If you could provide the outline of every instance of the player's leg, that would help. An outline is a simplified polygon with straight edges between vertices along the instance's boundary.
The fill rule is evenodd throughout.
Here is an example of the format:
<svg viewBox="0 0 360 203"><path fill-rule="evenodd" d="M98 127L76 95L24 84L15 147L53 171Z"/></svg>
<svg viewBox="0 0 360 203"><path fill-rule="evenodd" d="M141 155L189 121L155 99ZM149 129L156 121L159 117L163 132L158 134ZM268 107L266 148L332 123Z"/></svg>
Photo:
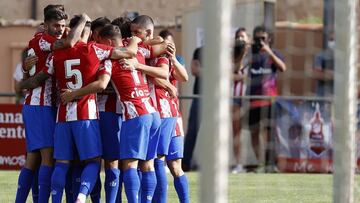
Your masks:
<svg viewBox="0 0 360 203"><path fill-rule="evenodd" d="M105 192L105 198L107 203L114 203L116 200L117 194L119 187L119 180L120 172L118 164L118 160L120 157L120 132L122 120L120 115L112 112L100 112L100 118L99 122L103 148L102 152L104 152L102 156L105 161L105 180L104 184Z"/></svg>
<svg viewBox="0 0 360 203"><path fill-rule="evenodd" d="M50 196L51 186L51 178L53 170L53 149L52 147L50 148L44 148L40 150L41 156L42 162L41 160L41 165L39 171L38 184L39 182L39 202L48 202Z"/></svg>
<svg viewBox="0 0 360 203"><path fill-rule="evenodd" d="M180 203L189 203L190 201L189 189L188 180L186 175L182 169L182 165L181 162L183 157L184 141L184 136L174 136L176 137L172 137L171 142L169 148L169 152L167 156L166 157L167 164L173 177L174 177L174 186L178 196Z"/></svg>
<svg viewBox="0 0 360 203"><path fill-rule="evenodd" d="M138 164L138 160L146 160L148 149L150 129L152 124L153 118L152 114L147 114L123 122L121 127L120 140L120 158L122 162L124 174L123 178L124 178L125 193L129 202L138 202L138 196L140 188L140 182L137 170ZM150 170L151 170L151 164L150 164L145 166ZM143 164L142 167L145 167ZM153 172L153 165L152 170Z"/></svg>
<svg viewBox="0 0 360 203"><path fill-rule="evenodd" d="M15 202L18 203L22 203L26 202L27 197L33 182L36 171L37 171L40 164L40 158L41 160L40 153L38 152L28 152L26 158L25 164L21 171L19 175L18 182L18 187L16 195L16 199Z"/></svg>
<svg viewBox="0 0 360 203"><path fill-rule="evenodd" d="M94 187L90 193L91 202L94 203L101 203L101 189L102 185L101 181L100 172L98 174L97 180L94 186ZM101 165L101 160L100 163Z"/></svg>
<svg viewBox="0 0 360 203"><path fill-rule="evenodd" d="M38 176L39 178L38 173L39 175L39 169L38 169L36 170L35 170L32 186L31 188L32 194L33 203L38 203L39 191ZM40 166L40 161L39 164Z"/></svg>
<svg viewBox="0 0 360 203"><path fill-rule="evenodd" d="M161 119L160 132L160 137L157 152L158 156L155 160L155 170L156 174L157 184L154 196L153 202L156 202L163 203L167 202L167 194L168 184L167 175L165 169L165 155L168 155L169 147L172 135L175 135L175 130L177 119L177 117L173 117L169 118L165 118Z"/></svg>
<svg viewBox="0 0 360 203"><path fill-rule="evenodd" d="M74 197L73 191L72 184L73 186L72 179L72 178L74 166L72 165L69 169L66 175L65 192L66 197L66 201L67 203L71 203L75 201L74 200L73 195Z"/></svg>
<svg viewBox="0 0 360 203"><path fill-rule="evenodd" d="M84 167L82 171L80 180L81 184L79 190L76 202L83 203L85 202L87 197L93 189L97 181L100 170L101 164L102 147L98 120L82 120L70 122L77 151L78 151L80 161L85 163Z"/></svg>
<svg viewBox="0 0 360 203"><path fill-rule="evenodd" d="M42 145L42 138L41 140L42 129L37 127L42 125L42 121L38 113L39 109L35 106L28 105L24 105L22 111L25 128L26 138L26 145L27 155L26 159L25 164L19 175L18 184L18 188L15 202L25 202L27 198L28 194L33 183L34 175L40 164L41 158L40 154L38 150Z"/></svg>
<svg viewBox="0 0 360 203"><path fill-rule="evenodd" d="M105 194L106 202L108 203L112 203L116 202L117 193L119 188L119 181L120 171L118 167L118 160L105 160L105 183L104 181Z"/></svg>
<svg viewBox="0 0 360 203"><path fill-rule="evenodd" d="M56 160L55 167L51 179L51 194L53 203L61 203L62 201L63 191L65 187L67 174L70 167L70 160L73 160L74 156L74 143L73 143L71 127L68 122L62 122L56 124L55 130L54 143L54 157Z"/></svg>
<svg viewBox="0 0 360 203"><path fill-rule="evenodd" d="M37 107L37 113L41 120L41 125L37 127L41 128L41 138L38 139L41 140L40 150L41 156L41 165L39 169L39 176L38 180L39 184L39 202L48 202L50 194L51 188L51 178L53 170L54 161L53 158L54 136L55 124L56 114L56 110L54 107L42 106Z"/></svg>
<svg viewBox="0 0 360 203"><path fill-rule="evenodd" d="M115 202L122 202L122 185L124 181L123 180L124 171L123 170L122 162L120 159L118 162L118 169L120 170L119 179L119 185L117 193L116 200Z"/></svg>

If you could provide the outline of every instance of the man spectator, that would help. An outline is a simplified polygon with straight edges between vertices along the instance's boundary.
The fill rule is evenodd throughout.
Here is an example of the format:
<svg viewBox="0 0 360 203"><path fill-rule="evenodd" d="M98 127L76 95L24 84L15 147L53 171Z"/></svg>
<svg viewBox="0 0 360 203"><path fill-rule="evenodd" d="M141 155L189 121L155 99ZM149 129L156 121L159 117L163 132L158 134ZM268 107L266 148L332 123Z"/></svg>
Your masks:
<svg viewBox="0 0 360 203"><path fill-rule="evenodd" d="M249 71L251 80L250 85L250 95L276 96L278 95L277 86L277 81L278 71L282 72L286 70L286 66L283 60L283 56L277 51L271 48L270 45L272 40L270 32L263 26L256 26L253 31L252 58ZM249 124L249 128L251 133L252 145L254 151L257 159L260 163L260 149L259 147L260 139L260 124L266 127L265 134L265 142L267 146L272 126L271 119L271 112L272 102L267 99L250 99ZM266 146L265 156L265 165L269 164L271 152ZM262 162L259 166L264 165Z"/></svg>
<svg viewBox="0 0 360 203"><path fill-rule="evenodd" d="M194 148L196 143L197 135L199 130L200 122L199 118L200 114L200 103L198 98L194 98L191 105L188 122L188 127L187 132L185 137L184 148L184 156L182 164L183 171L189 171L191 168L191 164ZM195 81L193 89L193 95L199 95L201 90L200 84L201 82L202 57L202 49L204 48L200 47L194 50L193 57L191 64L191 74L195 77Z"/></svg>
<svg viewBox="0 0 360 203"><path fill-rule="evenodd" d="M334 85L334 55L335 41L334 34L330 32L329 38L326 49L322 51L315 56L314 62L313 77L316 81L317 82L316 87L316 95L319 96L331 96L333 95Z"/></svg>

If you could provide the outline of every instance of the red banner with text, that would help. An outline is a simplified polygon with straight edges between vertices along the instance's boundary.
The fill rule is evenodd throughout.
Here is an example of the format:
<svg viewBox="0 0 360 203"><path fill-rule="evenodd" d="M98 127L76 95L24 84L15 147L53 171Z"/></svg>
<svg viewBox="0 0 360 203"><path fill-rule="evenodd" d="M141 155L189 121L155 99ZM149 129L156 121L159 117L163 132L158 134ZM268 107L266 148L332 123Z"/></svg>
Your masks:
<svg viewBox="0 0 360 203"><path fill-rule="evenodd" d="M21 105L9 104L0 104L0 170L14 170L21 169L25 162L26 151L25 138L25 131L23 123L22 115L21 111L23 107Z"/></svg>

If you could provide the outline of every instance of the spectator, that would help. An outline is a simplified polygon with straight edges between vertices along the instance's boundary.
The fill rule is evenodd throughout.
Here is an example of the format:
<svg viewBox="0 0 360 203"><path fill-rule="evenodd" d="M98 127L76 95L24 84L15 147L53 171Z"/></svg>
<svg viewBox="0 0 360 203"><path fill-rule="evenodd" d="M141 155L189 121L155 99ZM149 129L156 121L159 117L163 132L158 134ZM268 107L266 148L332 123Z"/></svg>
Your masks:
<svg viewBox="0 0 360 203"><path fill-rule="evenodd" d="M192 162L193 153L199 129L200 123L200 102L198 98L194 98L191 105L188 122L188 127L187 132L185 137L184 148L184 156L182 164L183 171L188 171L192 169L191 160ZM201 47L194 50L193 57L191 64L191 74L195 77L195 81L193 89L193 95L199 95L201 91L200 82L201 84L202 59L202 52L203 48Z"/></svg>
<svg viewBox="0 0 360 203"><path fill-rule="evenodd" d="M334 33L330 33L328 43L326 49L322 51L315 56L313 73L313 78L317 80L316 91L317 96L332 96L333 94L334 82L334 54L335 42Z"/></svg>
<svg viewBox="0 0 360 203"><path fill-rule="evenodd" d="M277 51L270 48L270 45L272 41L271 34L264 26L256 26L253 31L252 58L250 66L250 76L251 80L250 85L250 95L255 95L274 96L278 95L277 86L277 79L278 71L282 72L286 70L286 66L283 60L283 56ZM259 146L260 134L260 123L266 127L265 134L265 145L269 145L269 136L272 131L271 113L272 103L270 100L260 99L250 99L249 124L249 128L251 133L252 145L254 151L260 165L269 165L271 152L266 146L265 157L265 163L260 163L260 151Z"/></svg>
<svg viewBox="0 0 360 203"><path fill-rule="evenodd" d="M16 66L15 70L13 74L14 83L14 87L17 87L17 85L23 78L23 74L22 67L24 63L24 61L27 56L27 49L24 49L21 53L21 62L19 62ZM18 104L22 104L24 101L24 91L19 89L15 88L15 92L16 96L15 103Z"/></svg>
<svg viewBox="0 0 360 203"><path fill-rule="evenodd" d="M239 28L235 34L235 44L233 52L233 61L234 65L233 72L233 96L241 96L245 95L246 89L246 79L248 70L249 60L247 51L249 46L249 38L246 32L245 28ZM240 139L241 125L241 118L243 113L241 110L242 103L241 99L238 98L233 100L232 107L232 116L233 138L233 149L235 161L235 165L232 169L231 173L240 173L244 171L243 166L241 163L241 143Z"/></svg>

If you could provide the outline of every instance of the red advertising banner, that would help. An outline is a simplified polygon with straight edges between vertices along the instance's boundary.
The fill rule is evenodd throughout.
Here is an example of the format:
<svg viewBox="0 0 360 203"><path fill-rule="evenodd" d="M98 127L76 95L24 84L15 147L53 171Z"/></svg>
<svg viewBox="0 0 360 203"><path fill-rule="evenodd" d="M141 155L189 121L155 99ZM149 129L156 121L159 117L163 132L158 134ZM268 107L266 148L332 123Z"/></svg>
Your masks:
<svg viewBox="0 0 360 203"><path fill-rule="evenodd" d="M25 140L25 131L23 123L22 115L21 111L23 107L21 105L9 104L0 104L0 170L14 170L21 169L25 162L26 149Z"/></svg>

